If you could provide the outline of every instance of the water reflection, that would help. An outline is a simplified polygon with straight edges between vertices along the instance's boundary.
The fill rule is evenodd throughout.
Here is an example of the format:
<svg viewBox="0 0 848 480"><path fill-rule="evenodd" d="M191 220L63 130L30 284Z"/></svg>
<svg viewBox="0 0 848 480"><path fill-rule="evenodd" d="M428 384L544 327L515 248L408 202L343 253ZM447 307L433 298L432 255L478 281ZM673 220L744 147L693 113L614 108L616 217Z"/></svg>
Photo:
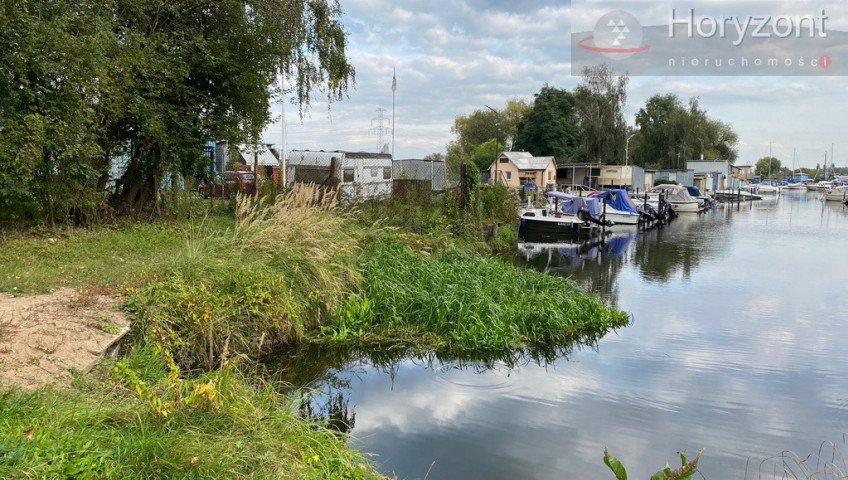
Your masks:
<svg viewBox="0 0 848 480"><path fill-rule="evenodd" d="M848 271L845 241L848 236L848 209L833 202L825 203L814 193L787 195L762 203L725 205L705 215L682 217L660 230L639 233L616 247L598 244L523 245L516 257L529 267L572 278L634 315L634 324L593 342L551 355L521 355L488 360L406 355L405 351L373 355L333 350L294 355L293 371L301 371L299 384L316 386L345 407L349 418L354 412L353 446L375 453L383 471L405 478L451 479L458 478L514 479L613 478L601 461L604 446L624 462L632 478L647 478L680 448L691 454L707 447L700 467L705 478L776 478L770 467L780 468L782 451L795 451L801 459L817 454L823 441L835 441L845 453L843 436L848 430L848 349L843 348L848 326L842 271Z"/></svg>

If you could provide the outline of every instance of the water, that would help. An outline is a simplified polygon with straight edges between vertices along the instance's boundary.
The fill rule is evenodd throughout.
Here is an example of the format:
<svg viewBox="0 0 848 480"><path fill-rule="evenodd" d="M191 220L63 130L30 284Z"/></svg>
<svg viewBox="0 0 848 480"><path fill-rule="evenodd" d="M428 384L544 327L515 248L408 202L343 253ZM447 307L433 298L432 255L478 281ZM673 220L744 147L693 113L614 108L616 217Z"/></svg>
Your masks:
<svg viewBox="0 0 848 480"><path fill-rule="evenodd" d="M626 466L630 478L648 478L668 460L674 465L679 449L691 456L705 447L699 471L707 479L783 478L780 454L788 451L809 459L804 465L788 460L796 474L815 471L817 458L842 466L848 461L848 350L848 210L838 203L819 201L818 194L801 192L738 207L727 206L699 216L684 216L661 230L619 236L598 247L537 246L517 252L520 263L572 278L619 308L632 313L632 325L607 335L597 345L581 346L550 362L521 357L483 362L430 359L359 359L340 353L321 357L327 369L313 371L320 390L331 390L354 416L352 446L374 454L383 471L410 479L614 479L601 460L605 447Z"/></svg>

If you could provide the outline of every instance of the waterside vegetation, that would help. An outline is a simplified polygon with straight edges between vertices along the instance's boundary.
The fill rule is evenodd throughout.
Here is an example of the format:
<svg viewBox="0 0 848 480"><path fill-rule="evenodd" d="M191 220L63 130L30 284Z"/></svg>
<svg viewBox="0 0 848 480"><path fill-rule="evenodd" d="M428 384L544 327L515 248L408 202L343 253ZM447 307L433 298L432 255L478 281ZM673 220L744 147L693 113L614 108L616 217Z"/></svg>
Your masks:
<svg viewBox="0 0 848 480"><path fill-rule="evenodd" d="M208 213L206 203L187 201L187 210L163 220L78 229L3 233L0 266L5 272L0 288L16 294L48 291L61 287L91 288L121 296L134 321L126 357L104 363L93 375L78 375L72 390L5 391L0 398L0 477L120 478L180 477L203 478L381 478L376 467L364 455L344 449L344 436L322 427L324 420L302 416L296 394L284 397L282 388L249 373L255 360L272 351L309 342L414 348L420 351L507 353L517 348L564 344L626 324L628 315L605 306L568 281L520 269L477 252L492 252L515 237L505 210L488 208L514 202L508 189L475 189L467 208L458 208L451 194L418 202L400 200L355 208L341 204L333 193L302 185L276 197L244 197ZM486 225L503 225L484 243Z"/></svg>

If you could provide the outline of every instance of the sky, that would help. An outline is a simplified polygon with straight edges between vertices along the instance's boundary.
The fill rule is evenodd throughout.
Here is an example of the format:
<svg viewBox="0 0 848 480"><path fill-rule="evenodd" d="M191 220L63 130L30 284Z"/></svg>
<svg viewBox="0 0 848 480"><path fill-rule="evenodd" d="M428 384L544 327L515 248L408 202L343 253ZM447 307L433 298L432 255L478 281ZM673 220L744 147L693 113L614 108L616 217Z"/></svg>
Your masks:
<svg viewBox="0 0 848 480"><path fill-rule="evenodd" d="M513 98L531 99L545 85L571 90L580 83L579 71L572 72L572 31L592 30L591 19L582 17L581 10L562 0L422 0L401 2L385 0L342 0L342 22L348 34L348 57L356 70L356 82L344 99L327 104L325 96L316 95L305 113L287 102L284 112L279 102L271 108L276 121L264 131L264 142L280 145L283 141L281 117L285 120L286 149L378 151L385 143L395 159L416 158L446 150L446 145L456 137L450 132L455 118L489 107L501 109ZM633 127L636 113L653 94L674 93L685 101L695 96L711 118L730 124L739 136L737 165L751 165L770 152L786 166L815 168L817 164L836 162L837 167L848 167L848 78L841 76L630 76L625 119ZM848 9L838 4L830 9L829 28L848 30ZM640 2L617 3L638 12ZM779 10L780 2L764 2L769 8ZM393 95L392 87L393 71L398 85ZM601 10L613 2L600 2ZM650 3L640 3L646 10Z"/></svg>

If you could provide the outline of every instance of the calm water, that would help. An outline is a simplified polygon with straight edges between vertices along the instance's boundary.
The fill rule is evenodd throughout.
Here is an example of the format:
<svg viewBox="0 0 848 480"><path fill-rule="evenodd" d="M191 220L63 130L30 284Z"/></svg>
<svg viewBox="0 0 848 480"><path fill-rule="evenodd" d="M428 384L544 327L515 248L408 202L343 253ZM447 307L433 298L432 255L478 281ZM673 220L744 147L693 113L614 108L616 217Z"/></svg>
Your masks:
<svg viewBox="0 0 848 480"><path fill-rule="evenodd" d="M519 261L556 275L568 276L632 315L633 325L607 335L595 346L577 346L565 356L548 362L518 357L515 362L420 359L359 360L340 354L323 357L324 366L300 368L301 377L326 379L318 388L333 392L333 403L356 415L352 432L355 447L375 454L384 471L410 479L614 479L601 460L605 446L622 461L632 479L647 478L682 448L692 455L706 447L700 470L707 479L783 478L772 473L780 461L771 458L786 451L832 457L832 444L836 444L838 463L848 463L848 327L848 208L820 201L817 193L800 193L738 207L726 206L699 216L684 216L661 230L629 235L619 233L597 249L564 245L519 250ZM795 472L816 470L815 459Z"/></svg>

